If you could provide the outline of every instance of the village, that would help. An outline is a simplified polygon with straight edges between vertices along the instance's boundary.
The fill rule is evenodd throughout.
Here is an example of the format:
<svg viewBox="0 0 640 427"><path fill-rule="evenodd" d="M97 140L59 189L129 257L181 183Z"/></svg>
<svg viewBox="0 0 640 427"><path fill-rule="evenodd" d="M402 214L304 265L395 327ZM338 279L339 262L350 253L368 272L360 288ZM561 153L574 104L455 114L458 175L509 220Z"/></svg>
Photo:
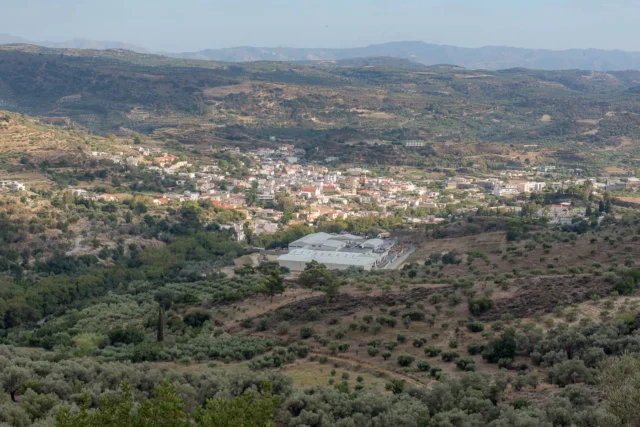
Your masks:
<svg viewBox="0 0 640 427"><path fill-rule="evenodd" d="M67 189L77 198L116 202L143 194L151 208L178 206L187 202L208 203L219 209L234 212L233 220L220 224L220 228L233 230L239 242L245 241L247 232L257 236L276 233L293 225L313 225L320 221L337 221L371 216L400 218L407 227L438 225L458 216L473 215L480 210L507 215L522 215L533 194L539 194L547 190L561 190L583 186L594 196L601 196L604 192L635 191L640 187L640 178L576 177L576 171L562 171L553 166L531 166L523 170L505 170L468 174L442 174L440 178L413 177L407 174L385 175L383 171L350 165L340 165L330 158L323 164L304 162L305 151L288 144L242 151L237 147L212 148L210 156L192 156L170 154L154 147L129 146L129 155L86 152L87 158L98 158L126 170L138 170L167 183L165 192L144 191L143 182L121 185L111 194L81 184ZM586 208L571 201L560 200L546 205L538 205L535 212L526 212L530 217L546 219L550 224L569 224L586 216ZM26 184L16 181L0 181L0 191L26 191ZM365 262L367 269L381 265L382 255ZM405 147L413 148L417 143L413 141Z"/></svg>

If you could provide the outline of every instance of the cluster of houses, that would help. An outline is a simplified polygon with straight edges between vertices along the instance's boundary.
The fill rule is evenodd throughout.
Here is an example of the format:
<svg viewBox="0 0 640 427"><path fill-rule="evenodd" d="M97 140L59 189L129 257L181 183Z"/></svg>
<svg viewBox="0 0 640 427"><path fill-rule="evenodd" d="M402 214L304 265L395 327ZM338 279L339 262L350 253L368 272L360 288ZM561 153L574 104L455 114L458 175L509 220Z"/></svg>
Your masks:
<svg viewBox="0 0 640 427"><path fill-rule="evenodd" d="M361 167L341 169L329 166L335 159L327 165L306 165L299 162L306 152L286 143L276 147L261 147L241 154L251 159L251 166L241 179L213 159L195 166L183 158L151 148L129 147L138 154L120 159L130 166L139 166L162 175L171 175L177 186L170 191L153 196L153 204L158 206L205 200L222 209L233 209L244 217L241 222L229 225L240 238L244 238L245 223L254 234L273 233L283 227L283 223L311 223L323 218L334 220L373 215L386 216L422 208L432 214L456 203L454 214L467 214L475 212L479 208L502 209L488 203L487 198L507 199L549 188L557 189L591 182L594 191L608 191L640 188L640 179L630 178L621 180L584 178L561 181L543 180L541 175L554 176L555 166L546 166L525 170L504 170L484 177L470 176L453 176L438 180L422 179L414 182L393 177L381 176ZM562 204L549 206L537 213L559 223L568 222L573 218L583 216L585 211ZM423 209L420 215L403 217L406 224L434 224L444 220L442 216L426 215ZM287 213L287 221L283 221L283 212L275 209L284 200L296 208ZM217 149L231 155L240 154L239 147L225 147ZM425 146L423 141L405 141L404 145L413 148ZM78 189L73 192L77 197L87 197L86 190ZM91 152L90 156L110 158L107 153ZM515 211L521 207L508 204L502 208ZM113 200L114 195L101 195L102 200Z"/></svg>
<svg viewBox="0 0 640 427"><path fill-rule="evenodd" d="M115 154L97 151L88 151L84 153L89 157L96 158L102 160L108 160L116 164L122 164L124 160L124 153L120 152Z"/></svg>
<svg viewBox="0 0 640 427"><path fill-rule="evenodd" d="M0 190L5 191L16 192L25 191L27 186L23 183L17 181L11 180L1 180L0 183Z"/></svg>

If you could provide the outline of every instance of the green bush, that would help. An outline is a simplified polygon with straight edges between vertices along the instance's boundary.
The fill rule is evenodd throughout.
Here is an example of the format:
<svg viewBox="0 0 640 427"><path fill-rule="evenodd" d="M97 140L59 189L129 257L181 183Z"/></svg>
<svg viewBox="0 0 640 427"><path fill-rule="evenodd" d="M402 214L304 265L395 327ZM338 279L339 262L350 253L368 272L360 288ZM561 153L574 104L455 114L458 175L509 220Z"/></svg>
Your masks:
<svg viewBox="0 0 640 427"><path fill-rule="evenodd" d="M479 322L470 322L466 324L466 326L469 331L474 333L481 332L484 330L484 326L483 323Z"/></svg>
<svg viewBox="0 0 640 427"><path fill-rule="evenodd" d="M477 355L482 353L486 348L486 344L480 343L471 343L473 344L468 345L467 350L470 355Z"/></svg>
<svg viewBox="0 0 640 427"><path fill-rule="evenodd" d="M315 333L314 328L310 325L304 325L300 330L300 335L301 339L307 339L312 337Z"/></svg>
<svg viewBox="0 0 640 427"><path fill-rule="evenodd" d="M564 387L570 384L583 383L591 384L594 380L593 374L589 368L585 366L584 361L577 359L572 359L556 364L549 370L548 377L549 383Z"/></svg>
<svg viewBox="0 0 640 427"><path fill-rule="evenodd" d="M413 321L421 321L425 320L425 313L422 311L416 310L413 310L403 313L402 317L408 317Z"/></svg>
<svg viewBox="0 0 640 427"><path fill-rule="evenodd" d="M403 355L399 355L397 358L397 362L399 366L405 367L410 366L414 361L415 359L416 358L410 355L404 354Z"/></svg>
<svg viewBox="0 0 640 427"><path fill-rule="evenodd" d="M395 327L397 322L396 319L390 316L378 316L377 318L376 316L376 321L379 325L384 326Z"/></svg>
<svg viewBox="0 0 640 427"><path fill-rule="evenodd" d="M380 352L380 350L378 348L374 347L368 347L367 350L368 355L372 357L373 357L377 356Z"/></svg>
<svg viewBox="0 0 640 427"><path fill-rule="evenodd" d="M129 326L125 328L118 327L112 330L108 333L109 340L112 345L119 344L138 344L144 341L145 335L143 331L133 326Z"/></svg>
<svg viewBox="0 0 640 427"><path fill-rule="evenodd" d="M429 346L424 349L424 353L430 357L435 357L441 354L442 353L442 349L436 346L432 345L430 346Z"/></svg>
<svg viewBox="0 0 640 427"><path fill-rule="evenodd" d="M479 297L481 298L469 299L468 308L471 314L475 316L479 316L489 311L493 306L493 301L486 297Z"/></svg>
<svg viewBox="0 0 640 427"><path fill-rule="evenodd" d="M425 344L427 340L424 338L417 338L413 340L413 347L419 348L423 346Z"/></svg>
<svg viewBox="0 0 640 427"><path fill-rule="evenodd" d="M441 357L443 361L447 362L451 362L458 358L459 357L459 353L454 351L446 351L441 353Z"/></svg>
<svg viewBox="0 0 640 427"><path fill-rule="evenodd" d="M307 319L311 321L314 321L319 319L320 315L320 313L318 309L314 307L313 307L307 311Z"/></svg>
<svg viewBox="0 0 640 427"><path fill-rule="evenodd" d="M211 319L211 313L199 310L197 310L188 313L183 319L184 323L191 327L199 327L203 325L207 321Z"/></svg>
<svg viewBox="0 0 640 427"><path fill-rule="evenodd" d="M133 362L149 362L158 361L162 359L163 349L162 345L156 342L143 342L136 345L131 358Z"/></svg>
<svg viewBox="0 0 640 427"><path fill-rule="evenodd" d="M501 359L512 359L514 358L517 345L515 338L515 329L511 328L507 328L503 333L501 337L491 342L482 353L482 358L491 363L496 363Z"/></svg>
<svg viewBox="0 0 640 427"><path fill-rule="evenodd" d="M464 371L475 371L475 362L472 358L468 357L464 357L466 358L460 358L456 360L456 366L460 369Z"/></svg>
<svg viewBox="0 0 640 427"><path fill-rule="evenodd" d="M426 372L430 370L431 368L431 367L428 361L424 360L420 360L417 364L417 368L421 371Z"/></svg>
<svg viewBox="0 0 640 427"><path fill-rule="evenodd" d="M389 342L385 342L383 345L386 349L391 351L395 349L398 345L398 343L393 341L387 341Z"/></svg>

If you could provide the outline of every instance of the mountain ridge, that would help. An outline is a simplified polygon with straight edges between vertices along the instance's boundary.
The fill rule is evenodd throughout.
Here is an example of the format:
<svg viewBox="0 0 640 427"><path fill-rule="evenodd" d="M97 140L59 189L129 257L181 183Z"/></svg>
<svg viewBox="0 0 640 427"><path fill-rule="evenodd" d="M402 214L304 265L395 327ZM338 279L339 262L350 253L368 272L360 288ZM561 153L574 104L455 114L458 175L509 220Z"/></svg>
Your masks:
<svg viewBox="0 0 640 427"><path fill-rule="evenodd" d="M114 41L96 41L80 38L62 42L40 41L32 41L6 34L0 34L0 45L13 44L30 44L51 48L86 49L102 50L109 49L120 49L140 53L152 53L180 59L233 62L277 61L286 62L298 62L340 60L387 57L406 60L425 65L450 64L470 69L500 70L514 68L522 68L546 70L560 70L577 69L597 71L613 71L640 70L640 52L597 49L568 49L562 50L536 49L502 46L487 46L472 48L427 43L422 41L397 41L352 48L322 48L266 47L244 46L184 52L155 51L137 45Z"/></svg>
<svg viewBox="0 0 640 427"><path fill-rule="evenodd" d="M44 41L33 41L20 37L10 35L4 33L0 33L0 45L15 44L30 44L45 47L62 49L60 48L73 49L95 49L99 50L114 49L121 49L128 50L139 53L149 53L152 51L145 48L134 44L116 41L99 41L82 38L76 38L62 42Z"/></svg>
<svg viewBox="0 0 640 427"><path fill-rule="evenodd" d="M157 131L177 141L190 144L199 143L213 137L239 141L263 140L268 137L309 141L372 139L388 140L421 139L438 142L508 142L620 146L622 137L640 141L640 112L637 108L637 94L640 87L640 71L597 72L580 70L548 71L518 68L498 71L471 70L449 65L426 66L400 59L376 58L310 62L267 62L229 63L172 58L123 50L54 49L28 45L0 45L0 108L32 116L65 117L98 134L137 132L150 134Z"/></svg>
<svg viewBox="0 0 640 427"><path fill-rule="evenodd" d="M453 46L431 44L419 41L392 42L355 48L338 49L277 47L271 48L249 46L219 49L209 49L195 52L167 55L185 59L199 59L232 62L248 62L262 60L298 61L321 60L335 60L385 56L401 59L405 59L425 65L433 65L445 63L472 69L482 69L495 70L513 68L523 68L549 70L562 69L581 69L599 71L619 71L631 69L640 69L640 52L630 52L619 50L585 49L572 49L562 50L518 48L503 46L486 46L478 48L468 48Z"/></svg>

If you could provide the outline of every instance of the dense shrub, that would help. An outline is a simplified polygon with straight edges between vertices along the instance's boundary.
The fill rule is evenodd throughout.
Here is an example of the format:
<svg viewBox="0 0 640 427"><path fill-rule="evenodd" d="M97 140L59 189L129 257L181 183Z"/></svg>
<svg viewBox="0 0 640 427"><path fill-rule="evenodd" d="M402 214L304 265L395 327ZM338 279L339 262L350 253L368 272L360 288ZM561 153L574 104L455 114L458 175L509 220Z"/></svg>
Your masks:
<svg viewBox="0 0 640 427"><path fill-rule="evenodd" d="M395 327L397 322L396 319L390 316L379 316L377 317L376 318L376 322L381 325L384 326Z"/></svg>
<svg viewBox="0 0 640 427"><path fill-rule="evenodd" d="M458 358L459 357L459 353L454 351L446 351L441 353L441 357L443 361L447 362L451 362Z"/></svg>
<svg viewBox="0 0 640 427"><path fill-rule="evenodd" d="M395 349L398 345L398 342L390 341L388 341L383 344L384 348L391 351Z"/></svg>
<svg viewBox="0 0 640 427"><path fill-rule="evenodd" d="M300 335L301 339L307 339L312 337L315 333L314 328L310 325L306 325L302 327L300 331Z"/></svg>
<svg viewBox="0 0 640 427"><path fill-rule="evenodd" d="M467 346L467 352L471 355L477 355L482 353L486 348L486 344L482 343L472 343Z"/></svg>
<svg viewBox="0 0 640 427"><path fill-rule="evenodd" d="M430 345L424 349L424 353L430 357L435 357L441 354L442 353L442 349L436 346L432 345Z"/></svg>
<svg viewBox="0 0 640 427"><path fill-rule="evenodd" d="M476 332L481 332L484 330L484 326L483 323L479 322L470 322L466 324L467 329L471 332L478 333Z"/></svg>
<svg viewBox="0 0 640 427"><path fill-rule="evenodd" d="M211 314L208 312L198 310L190 312L185 316L183 320L186 325L193 327L199 327L203 325L207 321L211 320Z"/></svg>
<svg viewBox="0 0 640 427"><path fill-rule="evenodd" d="M368 355L372 357L373 357L377 356L380 352L380 350L378 348L374 347L368 347L367 350Z"/></svg>
<svg viewBox="0 0 640 427"><path fill-rule="evenodd" d="M112 345L119 344L136 344L140 343L144 341L145 335L143 331L133 326L129 326L125 328L118 327L112 330L108 333L109 340Z"/></svg>
<svg viewBox="0 0 640 427"><path fill-rule="evenodd" d="M165 357L167 357L163 355L163 350L162 346L158 343L154 342L142 342L135 346L132 356L132 362L151 362L160 360Z"/></svg>
<svg viewBox="0 0 640 427"><path fill-rule="evenodd" d="M491 363L496 363L501 359L512 359L515 355L517 344L515 338L515 330L512 328L508 328L503 333L501 337L491 342L482 353L482 358Z"/></svg>
<svg viewBox="0 0 640 427"><path fill-rule="evenodd" d="M485 313L490 310L493 306L493 301L486 297L481 297L479 298L475 298L469 299L468 304L468 308L471 314L475 316L479 316Z"/></svg>
<svg viewBox="0 0 640 427"><path fill-rule="evenodd" d="M462 370L465 371L475 371L475 362L472 358L468 357L464 357L466 358L460 358L455 361L457 367Z"/></svg>
<svg viewBox="0 0 640 427"><path fill-rule="evenodd" d="M415 357L411 356L412 355L402 354L404 355L399 355L397 358L397 362L399 366L405 367L409 366L415 361Z"/></svg>
<svg viewBox="0 0 640 427"><path fill-rule="evenodd" d="M412 343L413 347L419 348L423 346L427 341L425 338L415 338Z"/></svg>
<svg viewBox="0 0 640 427"><path fill-rule="evenodd" d="M592 373L589 368L587 368L582 360L572 359L574 360L569 360L556 364L549 370L548 379L550 383L563 387L570 384L583 383L592 383L594 378Z"/></svg>
<svg viewBox="0 0 640 427"><path fill-rule="evenodd" d="M422 311L416 310L413 310L403 313L402 317L408 317L413 321L421 321L425 320L425 313Z"/></svg>
<svg viewBox="0 0 640 427"><path fill-rule="evenodd" d="M430 370L431 368L430 364L428 361L424 360L420 360L417 364L417 368L421 371L426 372Z"/></svg>

